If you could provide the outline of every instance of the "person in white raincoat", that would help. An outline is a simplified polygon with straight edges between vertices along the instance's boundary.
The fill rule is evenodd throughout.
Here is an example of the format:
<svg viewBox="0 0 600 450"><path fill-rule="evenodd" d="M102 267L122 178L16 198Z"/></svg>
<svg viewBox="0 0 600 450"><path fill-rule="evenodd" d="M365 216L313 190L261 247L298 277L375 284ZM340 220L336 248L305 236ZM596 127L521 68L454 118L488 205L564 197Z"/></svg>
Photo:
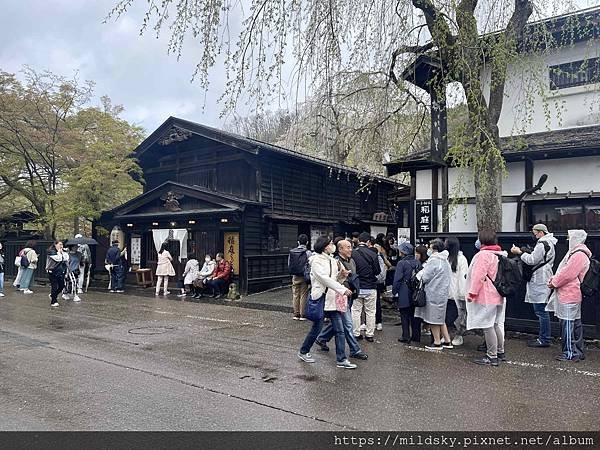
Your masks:
<svg viewBox="0 0 600 450"><path fill-rule="evenodd" d="M457 238L452 237L445 240L446 249L449 253L449 261L452 271L452 275L449 295L449 299L455 302L457 309L457 317L454 323L456 330L456 334L452 341L453 346L458 346L462 345L464 341L463 337L467 330L466 327L466 280L468 269L468 261L461 251L459 250L460 244Z"/></svg>
<svg viewBox="0 0 600 450"><path fill-rule="evenodd" d="M504 341L504 325L506 301L497 291L492 281L496 279L498 268L498 255L508 256L497 243L496 232L485 230L479 233L479 239L481 243L480 251L472 258L467 277L467 329L482 329L484 332L487 350L486 357L473 360L476 364L498 366L499 360L505 360Z"/></svg>
<svg viewBox="0 0 600 450"><path fill-rule="evenodd" d="M451 279L451 268L448 262L448 251L444 250L445 248L444 242L440 239L434 239L429 245L428 253L429 257L418 277L423 284L426 296L426 303L424 307L419 307L415 308L415 317L419 317L430 326L434 341L431 345L426 346L427 349L434 350L441 350L444 348L453 348L445 322L447 302L448 302ZM444 343L440 342L443 335Z"/></svg>
<svg viewBox="0 0 600 450"><path fill-rule="evenodd" d="M193 282L198 278L199 272L199 263L197 259L193 258L187 261L183 274L182 273L184 286L182 289L182 293L177 296L181 298L186 297L188 293L193 295Z"/></svg>
<svg viewBox="0 0 600 450"><path fill-rule="evenodd" d="M562 354L555 359L562 361L571 361L575 362L585 359L583 348L583 329L581 321L581 305L582 297L580 285L590 265L591 252L585 244L587 233L583 230L568 230L569 250L559 265L556 274L550 280L548 285L553 291L546 307L546 311L552 311L560 321L562 341Z"/></svg>
<svg viewBox="0 0 600 450"><path fill-rule="evenodd" d="M533 309L535 314L539 320L540 329L538 338L527 343L528 347L549 347L551 338L550 314L545 310L546 304L550 295L550 289L547 284L553 274L553 268L555 257L555 247L557 240L544 224L537 224L532 227L532 232L537 240L537 242L532 252L528 253L519 248L514 245L511 249L511 253L519 255L523 263L530 267L533 272L530 279L527 283L527 290L525 302L532 304Z"/></svg>

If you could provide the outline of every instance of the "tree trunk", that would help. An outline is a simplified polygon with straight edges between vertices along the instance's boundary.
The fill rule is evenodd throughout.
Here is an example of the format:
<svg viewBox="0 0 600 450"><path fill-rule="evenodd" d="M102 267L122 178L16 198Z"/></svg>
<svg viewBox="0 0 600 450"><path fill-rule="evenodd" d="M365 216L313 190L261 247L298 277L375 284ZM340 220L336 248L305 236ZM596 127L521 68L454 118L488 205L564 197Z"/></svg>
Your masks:
<svg viewBox="0 0 600 450"><path fill-rule="evenodd" d="M495 232L502 232L502 184L503 172L501 163L499 163L490 144L495 145L489 142L482 142L484 158L483 164L474 173L474 180L476 195L476 204L477 226L477 230L491 230Z"/></svg>

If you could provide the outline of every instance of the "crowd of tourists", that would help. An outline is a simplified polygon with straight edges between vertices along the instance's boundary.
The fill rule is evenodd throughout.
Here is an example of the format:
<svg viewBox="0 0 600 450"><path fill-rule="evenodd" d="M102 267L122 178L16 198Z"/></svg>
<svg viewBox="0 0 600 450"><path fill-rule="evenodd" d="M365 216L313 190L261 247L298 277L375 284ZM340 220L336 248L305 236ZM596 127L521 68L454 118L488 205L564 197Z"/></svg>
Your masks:
<svg viewBox="0 0 600 450"><path fill-rule="evenodd" d="M517 284L526 283L525 303L530 303L539 321L539 337L527 342L528 347L541 348L551 346L550 311L560 322L562 349L556 360L576 362L585 359L581 314L582 292L598 286L596 262L585 244L587 233L582 230L568 230L568 252L554 271L555 249L557 240L544 224L537 224L531 229L536 241L535 247L518 247L514 245L507 252L500 247L495 232L486 230L480 232L475 243L476 253L469 264L456 238L434 239L426 245L413 246L408 241L397 244L393 235L372 237L368 232L353 233L351 237L319 237L309 251L308 238L304 233L298 237L298 247L290 251L288 263L292 276L293 320L313 320L297 356L306 363L317 362L311 351L315 344L321 351L329 351L328 341L335 336L337 367L351 369L358 367L349 358L366 360L368 356L360 347L360 341L374 342L376 331L382 330L381 301L387 298L397 309L402 330L399 342L421 346L423 334L429 336L424 348L437 352L463 345L467 333L483 334L485 341L476 348L485 354L472 360L475 364L495 366L506 360L504 327L507 296L516 293ZM456 305L456 318L449 329L448 302Z"/></svg>
<svg viewBox="0 0 600 450"><path fill-rule="evenodd" d="M55 307L59 306L58 297L62 295L62 299L77 302L81 302L81 296L89 283L91 263L91 250L87 244L73 244L65 248L62 241L58 240L52 243L46 252L45 271L47 272L51 287L49 296L51 301L50 306ZM40 263L36 240L31 240L16 254L14 264L17 268L17 273L12 285L26 296L34 293L32 289L36 270ZM0 268L2 272L0 276L0 291L3 297L3 280L5 259L0 246ZM82 238L79 233L74 239ZM86 275L88 281L85 285Z"/></svg>
<svg viewBox="0 0 600 450"><path fill-rule="evenodd" d="M46 251L45 269L50 283L50 306L59 307L58 297L80 303L81 297L89 284L92 256L89 244L71 244L67 241L55 240ZM181 287L178 297L182 298L187 296L198 298L206 295L218 298L224 296L233 272L230 262L225 259L222 253L217 253L214 260L211 255L206 255L201 269L197 258L190 258L187 262L179 283ZM34 293L31 288L39 261L37 241L29 240L16 256L14 263L18 271L12 285L26 296ZM129 268L126 249L121 247L119 240L113 240L105 256L105 267L109 273L108 289L110 293L124 293L125 279ZM176 276L171 255L165 241L158 252L156 275L157 279L155 295L169 295L169 279ZM4 297L4 274L5 260L2 246L0 243L0 297ZM83 236L79 234L75 236L75 241Z"/></svg>

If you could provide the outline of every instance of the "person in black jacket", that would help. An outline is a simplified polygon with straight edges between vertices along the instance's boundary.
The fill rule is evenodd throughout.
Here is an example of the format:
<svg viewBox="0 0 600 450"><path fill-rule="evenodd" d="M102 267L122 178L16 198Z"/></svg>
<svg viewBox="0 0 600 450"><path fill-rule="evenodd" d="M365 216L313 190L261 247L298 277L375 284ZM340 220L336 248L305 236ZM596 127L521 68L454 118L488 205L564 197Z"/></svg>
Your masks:
<svg viewBox="0 0 600 450"><path fill-rule="evenodd" d="M377 292L377 276L381 272L377 254L368 248L367 243L370 237L369 233L364 232L359 235L359 245L352 253L352 258L356 265L357 274L359 278L360 286L359 297L353 302L352 309L353 333L358 340L363 339L360 330L360 320L363 309L365 310L366 322L366 331L365 336L367 341L374 342L375 319Z"/></svg>
<svg viewBox="0 0 600 450"><path fill-rule="evenodd" d="M418 273L422 267L421 263L415 259L413 246L407 242L399 246L400 259L397 264L394 278L392 291L394 295L398 297L398 307L401 318L402 328L402 337L397 340L404 343L415 342L420 342L421 336L421 319L414 317L415 308L412 304L412 296L413 292L409 284L413 273Z"/></svg>

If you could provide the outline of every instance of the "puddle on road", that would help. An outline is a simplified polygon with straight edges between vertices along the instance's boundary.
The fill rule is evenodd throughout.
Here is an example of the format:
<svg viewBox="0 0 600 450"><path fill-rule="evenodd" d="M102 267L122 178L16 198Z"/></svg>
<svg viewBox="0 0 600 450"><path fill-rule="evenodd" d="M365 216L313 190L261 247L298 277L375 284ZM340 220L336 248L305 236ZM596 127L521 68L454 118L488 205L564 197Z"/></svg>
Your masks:
<svg viewBox="0 0 600 450"><path fill-rule="evenodd" d="M128 330L128 334L143 335L157 335L166 333L175 330L175 327L162 326L160 327L139 327Z"/></svg>

